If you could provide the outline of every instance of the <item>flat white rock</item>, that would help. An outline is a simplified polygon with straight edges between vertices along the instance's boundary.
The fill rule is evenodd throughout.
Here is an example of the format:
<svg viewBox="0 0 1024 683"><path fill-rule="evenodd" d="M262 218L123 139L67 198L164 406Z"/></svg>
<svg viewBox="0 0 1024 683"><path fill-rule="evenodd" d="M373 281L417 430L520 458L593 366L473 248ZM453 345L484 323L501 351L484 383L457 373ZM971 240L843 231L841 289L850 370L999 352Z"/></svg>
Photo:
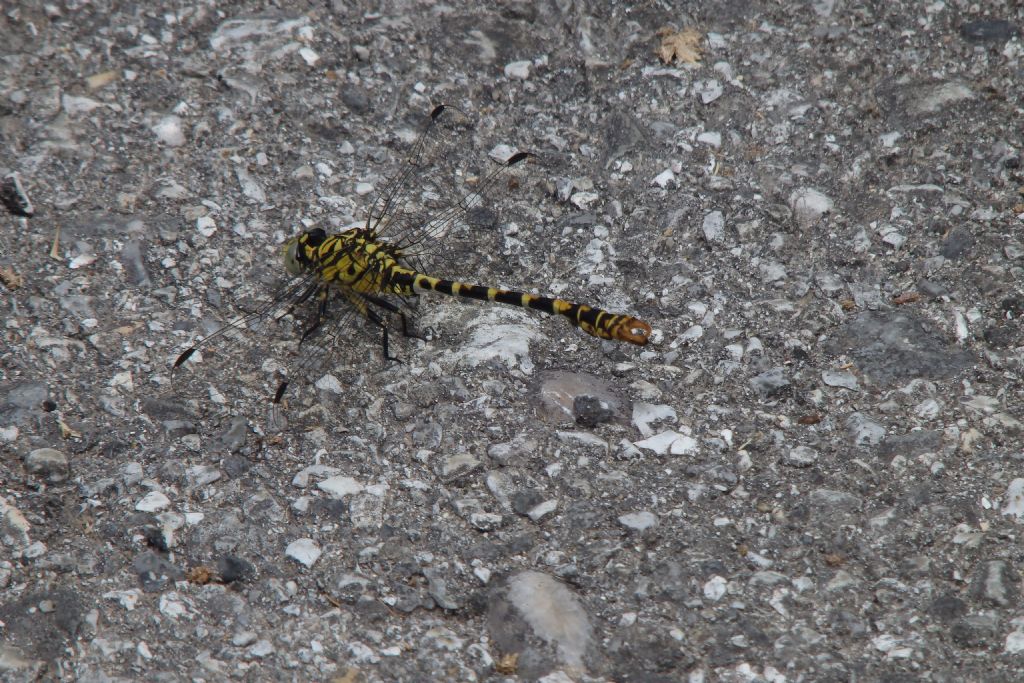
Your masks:
<svg viewBox="0 0 1024 683"><path fill-rule="evenodd" d="M170 147L176 147L185 144L186 140L182 121L179 117L171 115L164 117L150 128L153 132L162 143Z"/></svg>
<svg viewBox="0 0 1024 683"><path fill-rule="evenodd" d="M166 495L158 491L151 491L138 502L135 508L137 511L150 512L155 512L164 509L170 505L170 500Z"/></svg>
<svg viewBox="0 0 1024 683"><path fill-rule="evenodd" d="M1017 478L1012 480L1007 489L1004 497L1005 503L1001 511L1003 515L1012 515L1017 523L1024 523L1024 478Z"/></svg>
<svg viewBox="0 0 1024 683"><path fill-rule="evenodd" d="M294 541L289 544L286 549L286 555L297 561L307 567L312 567L319 558L322 553L320 546L313 540L309 538L302 538Z"/></svg>
<svg viewBox="0 0 1024 683"><path fill-rule="evenodd" d="M719 600L726 594L727 582L724 577L718 575L714 575L704 584L703 589L704 596L710 600L715 601Z"/></svg>
<svg viewBox="0 0 1024 683"><path fill-rule="evenodd" d="M635 443L638 448L652 451L659 455L688 455L695 454L698 450L698 444L695 438L669 430Z"/></svg>
<svg viewBox="0 0 1024 683"><path fill-rule="evenodd" d="M634 404L632 415L632 420L634 424L644 437L650 437L655 433L650 424L661 421L677 422L677 414L675 409L668 405L662 404L652 404L644 402L638 402Z"/></svg>
<svg viewBox="0 0 1024 683"><path fill-rule="evenodd" d="M571 590L562 583L543 573L534 571L525 571L509 579L508 601L517 608L524 620L537 636L555 646L561 661L574 669L582 670L585 656L592 639L592 628L585 608Z"/></svg>
<svg viewBox="0 0 1024 683"><path fill-rule="evenodd" d="M318 483L316 487L331 495L333 498L340 499L348 495L358 494L364 490L365 486L354 479L350 477L338 475L340 476L333 476Z"/></svg>
<svg viewBox="0 0 1024 683"><path fill-rule="evenodd" d="M533 64L529 61L516 61L505 65L504 70L505 77L523 80L529 78L530 73L530 69Z"/></svg>
<svg viewBox="0 0 1024 683"><path fill-rule="evenodd" d="M789 198L789 203L795 220L801 227L806 228L811 226L822 216L832 210L834 203L829 197L817 190L810 188L801 188L794 191Z"/></svg>
<svg viewBox="0 0 1024 683"><path fill-rule="evenodd" d="M658 517L653 513L646 510L624 514L618 517L618 522L629 529L640 531L655 527L658 523Z"/></svg>
<svg viewBox="0 0 1024 683"><path fill-rule="evenodd" d="M856 376L849 372L831 371L826 370L821 373L822 381L828 386L843 388L851 390L858 390L859 386Z"/></svg>

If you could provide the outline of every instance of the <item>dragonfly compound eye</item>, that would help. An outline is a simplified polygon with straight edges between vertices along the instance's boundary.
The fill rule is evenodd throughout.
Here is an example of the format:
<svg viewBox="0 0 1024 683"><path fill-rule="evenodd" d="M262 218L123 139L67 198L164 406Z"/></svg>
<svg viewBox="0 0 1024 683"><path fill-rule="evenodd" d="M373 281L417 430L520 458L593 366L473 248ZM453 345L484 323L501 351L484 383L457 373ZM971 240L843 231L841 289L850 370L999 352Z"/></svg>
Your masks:
<svg viewBox="0 0 1024 683"><path fill-rule="evenodd" d="M285 243L282 252L282 261L288 273L292 275L301 275L306 268L300 260L299 245L299 238L292 238Z"/></svg>

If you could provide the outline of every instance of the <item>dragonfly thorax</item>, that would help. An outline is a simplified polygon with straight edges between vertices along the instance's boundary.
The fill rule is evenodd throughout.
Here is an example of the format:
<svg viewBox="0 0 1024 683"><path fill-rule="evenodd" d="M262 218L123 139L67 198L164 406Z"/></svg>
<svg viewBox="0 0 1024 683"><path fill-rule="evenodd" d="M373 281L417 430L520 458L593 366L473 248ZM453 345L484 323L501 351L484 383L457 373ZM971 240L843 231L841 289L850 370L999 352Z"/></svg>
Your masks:
<svg viewBox="0 0 1024 683"><path fill-rule="evenodd" d="M395 271L401 269L401 253L394 245L380 240L374 231L366 228L356 228L329 236L321 228L307 231L285 243L283 254L284 264L290 273L297 275L315 272L320 282L338 285L361 293L376 294L387 292L391 276Z"/></svg>

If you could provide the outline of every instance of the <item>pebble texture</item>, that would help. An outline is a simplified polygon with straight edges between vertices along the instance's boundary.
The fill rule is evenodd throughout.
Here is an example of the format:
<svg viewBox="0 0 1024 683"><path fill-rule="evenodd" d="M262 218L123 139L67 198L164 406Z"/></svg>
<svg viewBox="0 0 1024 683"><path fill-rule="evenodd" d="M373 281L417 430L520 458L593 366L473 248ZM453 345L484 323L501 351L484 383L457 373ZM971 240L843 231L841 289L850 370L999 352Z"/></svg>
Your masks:
<svg viewBox="0 0 1024 683"><path fill-rule="evenodd" d="M1020 114L1024 13L1019 2L765 3L382 2L231 3L17 2L0 11L0 679L596 682L1024 680L1020 537L1024 528L1023 248ZM398 363L383 360L379 330L356 320L326 329L300 345L313 305L210 343L172 373L174 357L233 317L257 310L283 282L279 244L300 229L356 226L400 164L424 115L440 102L458 107L476 123L444 157L445 180L467 192L518 149L537 154L441 239L422 244L423 263L447 275L561 296L638 316L655 328L646 348L604 342L540 314L424 296L408 313L419 337L389 336ZM293 380L282 406L268 404L283 375Z"/></svg>

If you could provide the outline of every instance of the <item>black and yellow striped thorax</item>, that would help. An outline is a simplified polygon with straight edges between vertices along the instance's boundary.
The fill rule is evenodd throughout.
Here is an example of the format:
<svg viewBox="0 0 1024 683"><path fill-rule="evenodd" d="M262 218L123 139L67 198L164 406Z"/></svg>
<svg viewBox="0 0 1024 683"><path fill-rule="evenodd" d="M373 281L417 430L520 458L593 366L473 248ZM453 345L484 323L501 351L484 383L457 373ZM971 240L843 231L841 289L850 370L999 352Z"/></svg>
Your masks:
<svg viewBox="0 0 1024 683"><path fill-rule="evenodd" d="M391 244L378 240L374 232L363 227L328 236L323 230L318 229L307 231L288 241L284 247L284 263L289 272L296 275L313 272L322 283L336 285L342 288L365 294L393 294L410 297L414 292L410 287L393 287L394 274L401 271L414 272L400 265L401 253Z"/></svg>

